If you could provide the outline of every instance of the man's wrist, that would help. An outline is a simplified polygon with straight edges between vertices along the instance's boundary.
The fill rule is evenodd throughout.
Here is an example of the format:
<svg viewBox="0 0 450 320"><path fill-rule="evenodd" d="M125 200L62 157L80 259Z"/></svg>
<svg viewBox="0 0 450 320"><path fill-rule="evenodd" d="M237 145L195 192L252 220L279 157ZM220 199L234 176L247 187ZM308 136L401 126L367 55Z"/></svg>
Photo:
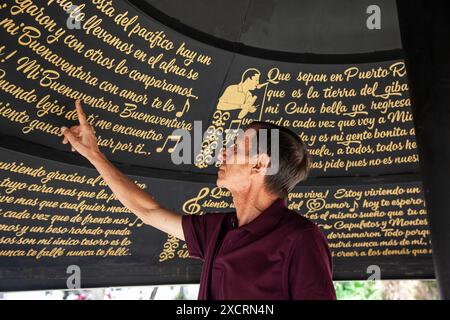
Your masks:
<svg viewBox="0 0 450 320"><path fill-rule="evenodd" d="M91 164L95 166L98 164L107 160L106 156L100 151L94 151L89 155L88 159L91 163Z"/></svg>

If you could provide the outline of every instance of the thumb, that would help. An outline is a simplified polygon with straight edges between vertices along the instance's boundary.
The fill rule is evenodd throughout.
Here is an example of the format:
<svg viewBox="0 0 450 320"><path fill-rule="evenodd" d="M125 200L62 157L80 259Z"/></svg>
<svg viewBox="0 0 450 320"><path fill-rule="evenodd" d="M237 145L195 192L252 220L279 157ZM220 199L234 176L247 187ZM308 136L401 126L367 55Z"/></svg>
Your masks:
<svg viewBox="0 0 450 320"><path fill-rule="evenodd" d="M61 127L61 132L68 141L69 141L73 148L74 148L77 150L79 149L81 145L76 136L66 127Z"/></svg>

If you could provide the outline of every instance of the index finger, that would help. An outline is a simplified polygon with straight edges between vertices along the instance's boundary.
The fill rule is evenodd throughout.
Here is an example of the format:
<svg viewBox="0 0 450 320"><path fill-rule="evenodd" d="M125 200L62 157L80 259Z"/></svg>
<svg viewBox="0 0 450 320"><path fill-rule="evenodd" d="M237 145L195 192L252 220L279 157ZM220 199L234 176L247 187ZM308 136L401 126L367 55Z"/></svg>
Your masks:
<svg viewBox="0 0 450 320"><path fill-rule="evenodd" d="M88 123L87 122L86 116L82 108L80 100L77 99L75 103L77 113L80 125L84 125Z"/></svg>

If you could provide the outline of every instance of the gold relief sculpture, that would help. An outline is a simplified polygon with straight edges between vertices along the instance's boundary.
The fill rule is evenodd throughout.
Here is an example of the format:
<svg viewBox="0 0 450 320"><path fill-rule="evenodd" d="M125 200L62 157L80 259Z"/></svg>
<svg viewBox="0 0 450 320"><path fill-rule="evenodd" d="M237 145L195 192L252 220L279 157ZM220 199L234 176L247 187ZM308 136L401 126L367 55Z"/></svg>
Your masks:
<svg viewBox="0 0 450 320"><path fill-rule="evenodd" d="M213 122L208 128L206 132L206 136L202 143L202 149L200 153L196 157L195 161L195 165L200 168L205 168L213 162L213 157L214 151L218 147L217 144L218 136L223 133L223 126L225 125L225 121L230 118L230 113L217 110L213 115Z"/></svg>
<svg viewBox="0 0 450 320"><path fill-rule="evenodd" d="M188 250L187 245L188 244L184 243L181 249L178 250L177 253L178 258L184 259L189 258L189 254Z"/></svg>
<svg viewBox="0 0 450 320"><path fill-rule="evenodd" d="M251 93L253 91L263 87L267 87L268 82L260 84L260 78L261 72L255 68L248 68L242 73L241 80L238 84L229 85L224 91L218 102L211 126L207 130L207 135L202 144L202 151L196 158L196 166L200 168L205 168L212 163L214 150L223 146L218 146L217 140L217 136L225 132L226 135L222 145L226 145L229 141L233 140L236 133L241 127L243 119L249 114L256 112L258 107L255 103L259 97ZM231 111L238 110L237 119L232 119L225 130L226 123L231 117ZM215 166L221 165L216 161ZM262 112L259 117L261 118Z"/></svg>
<svg viewBox="0 0 450 320"><path fill-rule="evenodd" d="M326 202L325 199L321 198L315 198L313 199L309 199L306 203L306 207L307 205L308 212L316 212L324 208Z"/></svg>
<svg viewBox="0 0 450 320"><path fill-rule="evenodd" d="M39 132L60 137L60 127L48 122L45 116L49 114L69 120L76 120L74 114L49 97L56 94L65 99L79 99L99 111L106 112L113 118L109 121L90 115L86 121L103 131L104 137L99 135L99 146L106 148L113 154L117 152L146 155L143 144L134 145L127 137L161 142L155 151L172 153L181 140L180 136L170 135L164 138L158 130L141 130L125 123L130 120L163 128L181 128L191 130L191 124L181 118L190 111L192 99L198 99L194 91L195 85L181 86L164 77L167 73L177 79L197 81L200 75L193 67L196 63L211 66L211 57L188 48L185 42L177 47L162 30L152 38L137 16L129 19L129 25L120 24L125 40L105 29L105 22L96 15L85 22L83 39L67 33L52 20L34 20L35 25L21 26L18 15L9 14L0 25L1 30L9 39L0 47L1 63L18 63L15 76L9 69L0 69L0 92L19 101L15 103L0 101L0 118L20 127L23 136ZM284 119L283 126L294 128L308 144L312 155L318 158L313 169L322 171L384 166L418 162L417 154L396 156L397 149L411 153L416 149L414 128L404 126L411 123L410 103L404 61L396 61L388 66L370 70L356 66L324 73L300 71L295 78L275 67L268 71L262 84L260 69L250 68L244 70L238 83L228 84L218 100L200 152L195 159L196 166L203 169L213 163L215 152L235 137L235 132L253 119L262 120L263 115L292 115L289 119ZM371 197L370 201L364 201L352 194L338 195L333 199L326 195L298 192L299 196L290 195L291 208L303 210L325 230L330 230L330 245L336 256L349 257L352 252L344 252L344 248L358 248L359 255L376 256L403 255L409 244L419 247L411 255L429 254L426 212L420 191L405 189L412 199L404 199L387 187L378 193L368 190L364 197ZM55 173L49 184L32 191L41 194L58 193L69 198L65 202L52 201L39 197L20 200L31 211L42 211L55 207L72 212L86 213L84 220L99 224L99 230L109 239L94 239L103 245L113 246L113 250L70 250L63 248L57 252L36 252L35 258L67 256L130 256L132 242L127 237L143 225L142 220L128 220L129 210L112 202L113 194L103 190L96 192L84 190L83 186L107 185L90 178ZM49 235L55 233L76 234L84 231L81 221L70 221L70 230L53 226L53 222L64 222L68 216L61 213L50 215L11 210L0 214L18 219L51 223L48 229L38 225L32 232L43 235L39 245L73 246L73 241L93 243L91 239L53 239ZM231 208L227 195L215 194L215 188L204 187L193 197L182 204L184 214L203 214L205 210ZM159 262L188 256L186 244L181 245L177 238L169 235L159 256ZM185 98L184 104L176 111L171 97L166 103L156 96L150 107L162 110L159 114L139 110L138 105L147 105L151 102L144 89L176 95ZM99 74L72 62L52 49L57 46L66 46L79 60L86 59L98 67ZM0 203L10 202L15 198L14 181L5 178L0 184L9 194L0 194ZM29 90L21 86L20 78L28 79L51 93L42 98L35 89ZM141 38L162 53L151 55L135 46L133 38ZM123 214L115 227L102 226L95 216L95 212L106 213L101 221L115 219L117 214ZM31 245L35 239L27 236L24 229L17 244ZM366 250L356 246L357 239L373 238ZM398 247L385 251L376 249L386 245L384 237L401 237L405 239L389 239L389 245ZM89 47L89 38L107 45L106 50ZM84 85L88 90L64 83L66 76ZM124 78L127 82L101 78L109 72ZM31 108L18 112L20 104L36 106L36 120ZM175 57L183 59L184 66L179 66L170 54L171 49L176 49ZM56 186L58 181L81 184L69 187ZM271 88L284 81L293 89ZM19 250L2 254L26 256L27 252ZM143 73L144 68L164 72L160 77L155 73ZM14 165L0 161L0 171ZM105 200L106 204L90 203L90 198ZM118 52L124 54L126 59L114 61ZM372 143L373 139L391 140L386 143ZM389 200L382 198L387 191L391 191ZM15 42L20 50L7 47ZM337 145L336 154L331 146L333 141ZM347 154L353 154L356 158L344 159ZM113 101L128 101L123 106ZM15 241L11 236L1 241ZM368 154L375 154L377 158L369 159ZM49 69L41 68L44 60ZM115 96L111 101L104 93ZM217 138L226 133L224 141ZM333 211L341 207L345 212ZM126 12L121 17L126 21ZM134 69L134 62L140 65Z"/></svg>
<svg viewBox="0 0 450 320"><path fill-rule="evenodd" d="M172 259L175 257L175 251L179 246L179 239L171 235L168 235L168 240L164 243L162 252L160 254L159 258L159 262L162 262L167 260Z"/></svg>
<svg viewBox="0 0 450 320"><path fill-rule="evenodd" d="M251 91L259 88L259 83L261 72L257 69L253 68L249 68L242 74L240 83L228 86L219 100L217 107L217 110L240 110L238 117L238 119L244 118L249 113L254 113L258 107L254 105L257 98L257 95L252 95Z"/></svg>
<svg viewBox="0 0 450 320"><path fill-rule="evenodd" d="M201 204L198 204L198 200L205 198L208 194L209 196L210 188L206 187L203 187L199 192L196 197L194 197L184 202L182 209L185 214L191 214L189 215L195 214L199 214L203 213Z"/></svg>

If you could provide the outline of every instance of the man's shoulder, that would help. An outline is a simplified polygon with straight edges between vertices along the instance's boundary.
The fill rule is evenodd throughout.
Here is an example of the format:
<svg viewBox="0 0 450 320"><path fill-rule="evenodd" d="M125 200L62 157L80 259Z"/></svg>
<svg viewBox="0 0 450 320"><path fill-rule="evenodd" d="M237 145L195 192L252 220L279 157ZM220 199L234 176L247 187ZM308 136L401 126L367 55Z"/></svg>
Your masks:
<svg viewBox="0 0 450 320"><path fill-rule="evenodd" d="M199 217L200 219L204 219L210 221L221 221L225 219L231 215L235 214L235 212L225 212L213 211L211 212L206 212L201 214L193 215L195 217Z"/></svg>
<svg viewBox="0 0 450 320"><path fill-rule="evenodd" d="M318 244L320 247L328 247L328 242L326 236L320 227L314 222L308 218L293 210L287 210L280 224L279 231L283 234L283 238L280 244L280 248L291 251L292 249L297 247L306 248L304 247L312 248L316 248Z"/></svg>
<svg viewBox="0 0 450 320"><path fill-rule="evenodd" d="M183 215L182 220L183 229L188 230L213 230L217 228L221 225L226 222L226 218L230 216L226 213L222 212L207 212L207 213Z"/></svg>
<svg viewBox="0 0 450 320"><path fill-rule="evenodd" d="M285 216L282 220L281 227L285 229L285 233L287 236L296 238L303 234L316 234L320 235L323 234L322 231L316 223L294 210L287 209Z"/></svg>
<svg viewBox="0 0 450 320"><path fill-rule="evenodd" d="M234 214L235 216L235 212L233 211L226 211L222 212L218 211L213 211L209 212L203 213L203 215L210 215L212 217L218 218L223 217Z"/></svg>
<svg viewBox="0 0 450 320"><path fill-rule="evenodd" d="M297 211L289 209L287 209L283 221L284 219L284 224L290 225L291 226L298 230L304 230L312 228L317 228L317 224Z"/></svg>

